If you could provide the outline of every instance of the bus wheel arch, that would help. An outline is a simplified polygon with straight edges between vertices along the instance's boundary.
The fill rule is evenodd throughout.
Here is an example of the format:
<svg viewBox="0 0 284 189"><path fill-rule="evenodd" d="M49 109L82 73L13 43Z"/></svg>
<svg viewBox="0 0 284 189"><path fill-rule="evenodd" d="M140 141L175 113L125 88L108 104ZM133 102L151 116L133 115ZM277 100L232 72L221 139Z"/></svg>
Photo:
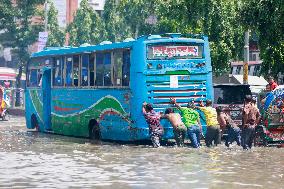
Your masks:
<svg viewBox="0 0 284 189"><path fill-rule="evenodd" d="M31 128L33 129L37 129L35 130L39 131L39 124L37 118L35 114L32 114L31 119Z"/></svg>
<svg viewBox="0 0 284 189"><path fill-rule="evenodd" d="M100 140L101 138L101 133L99 125L96 119L91 119L89 122L88 129L89 127L89 138L95 140Z"/></svg>

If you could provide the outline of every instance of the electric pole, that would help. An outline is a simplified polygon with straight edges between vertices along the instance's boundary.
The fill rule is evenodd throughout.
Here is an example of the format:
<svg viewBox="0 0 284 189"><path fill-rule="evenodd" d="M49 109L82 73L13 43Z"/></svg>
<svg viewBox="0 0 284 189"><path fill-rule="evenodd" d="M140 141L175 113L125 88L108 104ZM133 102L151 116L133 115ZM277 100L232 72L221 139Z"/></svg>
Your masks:
<svg viewBox="0 0 284 189"><path fill-rule="evenodd" d="M245 41L244 50L244 56L243 71L243 84L248 84L248 70L249 54L249 30L245 32L245 39L244 43Z"/></svg>

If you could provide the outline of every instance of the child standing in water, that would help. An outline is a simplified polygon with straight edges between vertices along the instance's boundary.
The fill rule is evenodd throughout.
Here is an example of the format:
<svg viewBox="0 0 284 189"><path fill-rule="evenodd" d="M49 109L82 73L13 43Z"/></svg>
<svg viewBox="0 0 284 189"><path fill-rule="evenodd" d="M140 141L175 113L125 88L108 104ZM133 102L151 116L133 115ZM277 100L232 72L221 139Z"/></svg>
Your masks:
<svg viewBox="0 0 284 189"><path fill-rule="evenodd" d="M151 104L147 104L145 101L142 106L142 111L147 123L148 123L149 128L150 136L154 148L160 147L160 143L161 137L163 134L163 128L160 123L161 116L160 113L155 112Z"/></svg>

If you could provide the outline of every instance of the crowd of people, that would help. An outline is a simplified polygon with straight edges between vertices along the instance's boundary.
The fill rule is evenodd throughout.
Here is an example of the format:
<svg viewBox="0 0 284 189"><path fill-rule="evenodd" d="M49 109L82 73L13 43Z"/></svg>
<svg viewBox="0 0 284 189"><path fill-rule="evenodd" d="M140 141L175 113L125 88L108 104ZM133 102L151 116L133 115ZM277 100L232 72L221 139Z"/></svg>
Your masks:
<svg viewBox="0 0 284 189"><path fill-rule="evenodd" d="M160 141L163 135L163 127L160 122L161 119L168 119L172 126L177 146L184 147L184 139L187 134L193 148L198 148L201 146L200 139L203 135L202 128L200 121L200 116L197 110L204 112L207 128L205 137L205 143L207 147L216 146L222 143L221 142L222 130L227 130L227 134L225 145L229 147L234 142L243 147L243 149L250 149L253 143L255 128L260 120L260 114L255 101L251 95L246 95L244 101L244 105L242 113L243 115L243 120L241 128L235 123L227 113L223 112L221 107L213 108L211 100L207 100L204 106L202 102L197 107L193 102L189 102L186 107L181 107L174 98L170 99L170 103L179 110L180 114L175 112L173 107L167 108L164 113L154 111L152 104L144 102L142 108L143 114L148 124L151 140L154 147L160 147Z"/></svg>

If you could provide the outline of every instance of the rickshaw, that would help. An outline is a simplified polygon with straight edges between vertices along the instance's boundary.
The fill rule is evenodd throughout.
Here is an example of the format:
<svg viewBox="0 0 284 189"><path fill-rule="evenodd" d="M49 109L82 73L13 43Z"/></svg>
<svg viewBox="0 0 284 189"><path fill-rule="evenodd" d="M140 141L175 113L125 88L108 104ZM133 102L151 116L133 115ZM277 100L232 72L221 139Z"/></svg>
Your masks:
<svg viewBox="0 0 284 189"><path fill-rule="evenodd" d="M263 146L272 145L283 146L284 142L284 85L280 85L282 86L279 86L274 90L270 92L263 92L259 94L259 103L261 116L261 120L260 125L256 127L255 144L256 145L265 145Z"/></svg>

